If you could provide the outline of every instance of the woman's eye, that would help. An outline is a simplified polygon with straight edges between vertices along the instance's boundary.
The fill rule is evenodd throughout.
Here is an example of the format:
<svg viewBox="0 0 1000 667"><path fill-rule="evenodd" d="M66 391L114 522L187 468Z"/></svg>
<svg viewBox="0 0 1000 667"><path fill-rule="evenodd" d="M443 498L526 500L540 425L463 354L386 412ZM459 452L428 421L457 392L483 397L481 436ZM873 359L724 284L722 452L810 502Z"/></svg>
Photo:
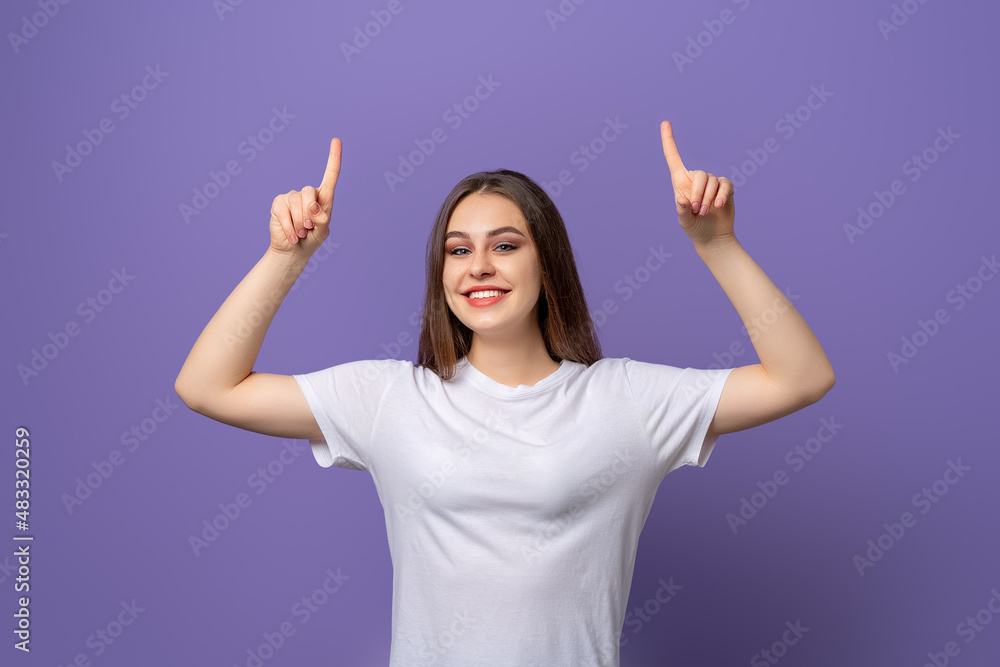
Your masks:
<svg viewBox="0 0 1000 667"><path fill-rule="evenodd" d="M514 244L507 242L503 242L497 245L497 250L505 246L509 247L509 250L504 250L501 252L509 252L517 248ZM451 255L456 255L462 253L462 251L467 251L467 249L463 247L458 247L447 252Z"/></svg>

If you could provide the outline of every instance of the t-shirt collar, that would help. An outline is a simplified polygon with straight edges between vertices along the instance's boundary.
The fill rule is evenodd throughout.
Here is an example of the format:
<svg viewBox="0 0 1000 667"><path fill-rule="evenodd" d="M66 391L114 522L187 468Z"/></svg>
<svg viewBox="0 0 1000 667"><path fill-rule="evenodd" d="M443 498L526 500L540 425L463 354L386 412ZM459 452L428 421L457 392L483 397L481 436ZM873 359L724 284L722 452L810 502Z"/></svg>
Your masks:
<svg viewBox="0 0 1000 667"><path fill-rule="evenodd" d="M518 397L530 395L546 390L563 381L571 371L575 363L565 359L561 361L559 367L549 375L530 386L524 384L513 387L497 382L477 369L469 362L467 357L463 357L457 361L455 379L463 383L467 382L493 395L504 397Z"/></svg>

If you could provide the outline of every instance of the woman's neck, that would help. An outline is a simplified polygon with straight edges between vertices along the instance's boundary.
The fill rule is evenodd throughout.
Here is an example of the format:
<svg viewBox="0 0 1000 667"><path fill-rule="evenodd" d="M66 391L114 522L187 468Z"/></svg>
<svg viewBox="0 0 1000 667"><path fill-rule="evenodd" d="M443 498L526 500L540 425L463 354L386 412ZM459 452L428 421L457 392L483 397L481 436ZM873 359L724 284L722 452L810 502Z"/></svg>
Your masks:
<svg viewBox="0 0 1000 667"><path fill-rule="evenodd" d="M532 386L557 370L560 364L549 355L540 337L537 345L527 345L523 343L506 345L492 345L478 344L474 339L472 347L467 356L469 363L486 376L501 384L513 387L520 385Z"/></svg>

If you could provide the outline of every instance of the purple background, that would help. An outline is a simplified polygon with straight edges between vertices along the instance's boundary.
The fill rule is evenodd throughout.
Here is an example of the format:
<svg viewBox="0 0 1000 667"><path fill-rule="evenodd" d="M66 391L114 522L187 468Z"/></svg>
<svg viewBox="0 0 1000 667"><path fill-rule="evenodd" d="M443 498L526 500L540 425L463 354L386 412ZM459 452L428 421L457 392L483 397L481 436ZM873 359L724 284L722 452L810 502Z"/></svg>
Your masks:
<svg viewBox="0 0 1000 667"><path fill-rule="evenodd" d="M342 137L344 151L328 257L313 262L272 323L255 370L292 375L382 354L414 360L417 332L408 317L422 307L425 242L439 205L456 182L473 171L511 167L549 185L566 169L574 179L558 196L592 311L611 298L618 308L599 328L605 356L705 368L735 343L750 344L734 309L677 224L657 126L670 119L686 166L738 180L736 232L744 247L804 316L833 362L838 384L821 402L772 423L722 437L705 469L681 469L663 481L640 543L629 606L652 609L640 629L626 624L621 665L743 666L782 638L786 620L810 628L780 661L797 665L922 665L955 641L951 665L984 666L1000 652L1000 621L986 605L1000 587L996 424L997 314L1000 285L984 262L1000 249L991 194L996 182L995 30L1000 11L992 3L927 3L853 2L586 2L553 28L546 15L558 2L409 2L349 63L341 50L386 2L245 2L220 15L212 3L69 2L35 31L24 27L41 5L19 0L2 8L5 223L0 224L4 328L4 425L31 429L31 656L13 649L14 541L0 552L5 664L69 665L81 653L95 665L247 665L248 655L287 620L296 630L264 665L385 665L389 651L391 570L381 506L368 474L317 465L302 441L285 441L216 423L182 406L172 387L178 371L204 325L266 250L272 197L320 181L331 136ZM384 177L438 127L448 136L405 182L390 189ZM242 492L252 501L198 556L188 541ZM780 470L788 480L735 534L726 519ZM322 586L328 568L350 577L305 623L292 606ZM241 169L189 222L179 212L232 159ZM644 264L651 245L674 255L628 298L614 287ZM64 499L117 449L124 461L85 499L68 510ZM456 128L442 114L475 91L480 75L501 84ZM295 116L250 162L238 146L267 126L276 107ZM941 309L949 318L896 370L887 358ZM53 169L105 117L115 126L70 173ZM896 179L905 189L861 235L844 232ZM844 426L799 470L785 456L816 436L825 418ZM142 83L148 67L168 73L124 119L113 101ZM113 632L123 604L133 602L144 610L110 645L96 639L98 629ZM3 476L5 532L13 536L13 446ZM861 575L854 560L880 539L891 547ZM666 606L653 602L662 577L683 587ZM608 117L627 125L611 144L596 142ZM48 350L45 368L23 380L17 368ZM915 182L905 164L925 151L933 161ZM908 510L916 521L897 539L883 535ZM101 292L122 268L134 277L119 293ZM582 171L573 153L593 141L596 158ZM884 38L877 22L890 21L895 7L907 21ZM263 487L250 477L270 463L281 474ZM957 461L969 469L953 485L938 480ZM913 498L937 481L942 494L933 505ZM933 142L949 126L958 138L940 154ZM73 322L79 327L60 350L50 341ZM810 89L824 87L833 95L809 110ZM287 443L300 454L288 465L273 463ZM746 347L725 366L759 362ZM134 426L144 437L134 449L122 437ZM798 111L793 135L775 123ZM689 48L696 57L679 68L673 54ZM959 625L982 609L978 633ZM100 313L77 306L104 297ZM968 281L971 301L950 292ZM157 400L176 406L163 421ZM752 152L768 160L751 170ZM12 46L10 32L31 37Z"/></svg>

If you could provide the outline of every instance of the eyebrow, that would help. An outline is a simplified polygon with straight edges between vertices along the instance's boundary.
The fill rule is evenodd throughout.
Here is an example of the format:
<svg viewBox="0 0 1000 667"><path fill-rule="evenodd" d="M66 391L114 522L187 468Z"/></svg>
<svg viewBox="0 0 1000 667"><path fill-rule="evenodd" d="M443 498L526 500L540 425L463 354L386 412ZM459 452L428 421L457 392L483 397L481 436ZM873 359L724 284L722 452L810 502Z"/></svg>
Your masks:
<svg viewBox="0 0 1000 667"><path fill-rule="evenodd" d="M506 226L494 229L487 232L487 238L491 238L506 233L513 233L523 237L525 236L515 227L511 226ZM459 231L451 231L446 234L445 239L446 240L454 237L466 239L470 238L467 233Z"/></svg>

